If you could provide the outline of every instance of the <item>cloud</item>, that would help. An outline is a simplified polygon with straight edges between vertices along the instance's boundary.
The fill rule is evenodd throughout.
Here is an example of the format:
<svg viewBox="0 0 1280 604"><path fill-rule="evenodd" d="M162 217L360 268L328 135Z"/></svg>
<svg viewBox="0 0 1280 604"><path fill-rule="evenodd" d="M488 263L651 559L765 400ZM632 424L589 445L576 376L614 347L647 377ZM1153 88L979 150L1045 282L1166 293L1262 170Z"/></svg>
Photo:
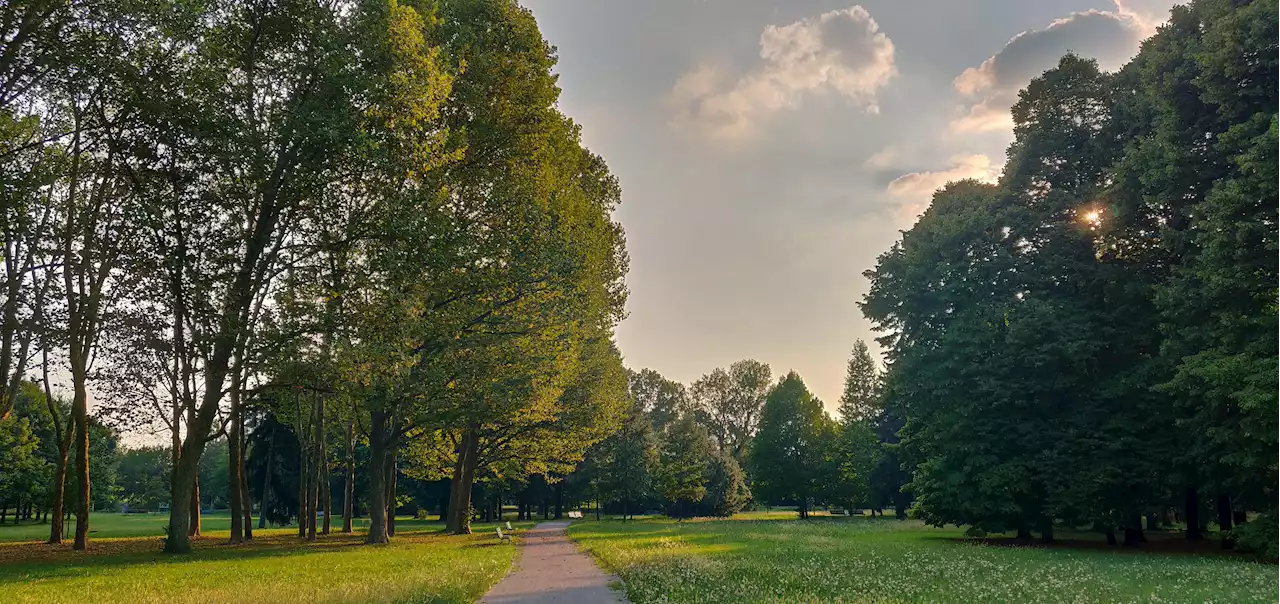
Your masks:
<svg viewBox="0 0 1280 604"><path fill-rule="evenodd" d="M891 145L884 148L873 154L864 161L863 167L872 170L882 170L892 166L896 163L900 156L899 150L895 147Z"/></svg>
<svg viewBox="0 0 1280 604"><path fill-rule="evenodd" d="M766 27L760 37L760 63L736 80L726 76L721 68L702 64L676 81L667 100L677 113L672 123L679 128L694 126L716 136L739 137L751 133L762 117L784 109L797 107L806 94L831 91L870 113L879 113L875 95L896 73L893 44L866 10L856 5L846 9L833 11L786 25Z"/></svg>
<svg viewBox="0 0 1280 604"><path fill-rule="evenodd" d="M1116 68L1135 53L1146 30L1137 13L1125 12L1130 0L1120 0L1118 12L1092 10L1074 13L1065 18L1056 20L1043 29L1025 31L1013 37L1000 51L977 66L966 69L953 80L953 88L964 100L964 107L950 125L954 132L983 132L1009 130L1013 125L1008 111L1017 99L1017 93L1033 78L1054 67L1062 56L1069 52L1097 59L1103 68Z"/></svg>
<svg viewBox="0 0 1280 604"><path fill-rule="evenodd" d="M945 170L916 172L901 175L888 184L887 189L888 194L900 203L895 213L899 219L914 219L928 206L934 192L949 182L967 179L974 179L984 182L994 183L998 180L1000 168L992 163L989 157L982 154L956 155L951 158L951 166Z"/></svg>
<svg viewBox="0 0 1280 604"><path fill-rule="evenodd" d="M1143 38L1153 35L1159 25L1168 20L1170 10L1175 3L1173 0L1114 0L1117 13L1132 20L1141 32Z"/></svg>

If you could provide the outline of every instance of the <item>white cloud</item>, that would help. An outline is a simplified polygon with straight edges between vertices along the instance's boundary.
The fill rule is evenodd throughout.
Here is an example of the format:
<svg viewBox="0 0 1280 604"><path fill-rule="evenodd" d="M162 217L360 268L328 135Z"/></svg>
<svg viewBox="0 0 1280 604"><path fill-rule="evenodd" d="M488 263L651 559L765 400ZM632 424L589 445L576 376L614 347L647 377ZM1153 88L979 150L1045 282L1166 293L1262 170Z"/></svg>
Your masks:
<svg viewBox="0 0 1280 604"><path fill-rule="evenodd" d="M673 124L681 128L694 126L716 136L737 137L751 133L761 117L785 109L797 107L806 94L828 91L839 95L870 113L879 113L875 95L896 73L893 44L866 10L856 5L846 9L833 11L786 25L766 27L759 38L761 63L734 81L715 66L702 65L677 80L668 98L676 113Z"/></svg>
<svg viewBox="0 0 1280 604"><path fill-rule="evenodd" d="M1000 51L977 66L966 69L953 80L953 88L964 100L964 104L950 125L952 132L975 132L1008 131L1013 125L1008 111L1017 99L1017 92L1033 78L1056 65L1061 57L1069 52L1096 59L1104 69L1115 69L1136 52L1142 38L1149 34L1148 25L1160 12L1149 8L1158 2L1167 5L1168 0L1145 0L1141 10L1134 9L1134 0L1117 0L1117 12L1093 10L1078 12L1054 21L1044 28L1022 32L1012 38Z"/></svg>
<svg viewBox="0 0 1280 604"><path fill-rule="evenodd" d="M989 157L982 154L956 155L951 158L951 166L945 170L916 172L902 175L890 182L887 187L888 194L900 203L895 213L902 220L913 219L923 212L930 202L935 191L950 182L967 179L974 179L984 182L993 183L998 180L1000 168L992 163Z"/></svg>
<svg viewBox="0 0 1280 604"><path fill-rule="evenodd" d="M1154 34L1158 26L1168 20L1170 10L1175 3L1173 0L1114 0L1117 13L1134 21L1144 38Z"/></svg>
<svg viewBox="0 0 1280 604"><path fill-rule="evenodd" d="M872 170L882 170L890 167L894 165L901 155L898 149L893 146L888 146L873 154L864 161L863 167Z"/></svg>

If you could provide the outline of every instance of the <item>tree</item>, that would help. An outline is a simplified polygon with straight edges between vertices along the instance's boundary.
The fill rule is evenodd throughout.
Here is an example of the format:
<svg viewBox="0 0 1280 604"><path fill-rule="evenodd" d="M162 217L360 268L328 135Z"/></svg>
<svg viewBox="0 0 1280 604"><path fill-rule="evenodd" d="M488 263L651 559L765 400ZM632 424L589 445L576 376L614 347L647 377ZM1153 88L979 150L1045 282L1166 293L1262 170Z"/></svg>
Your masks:
<svg viewBox="0 0 1280 604"><path fill-rule="evenodd" d="M855 342L851 357L848 364L843 393L840 402L839 412L841 424L847 426L857 421L870 420L876 417L880 412L879 397L879 378L875 363L865 342L860 339Z"/></svg>
<svg viewBox="0 0 1280 604"><path fill-rule="evenodd" d="M694 382L691 388L692 398L697 407L697 412L715 438L720 451L731 453L736 459L743 459L756 430L760 411L771 382L769 365L753 360L742 360L731 365L728 371L718 368Z"/></svg>
<svg viewBox="0 0 1280 604"><path fill-rule="evenodd" d="M831 476L836 426L823 409L822 403L808 391L799 375L793 371L782 378L771 390L765 401L758 433L751 448L749 458L753 481L752 487L757 497L769 500L793 500L798 503L800 518L808 518L811 504L823 495Z"/></svg>
<svg viewBox="0 0 1280 604"><path fill-rule="evenodd" d="M684 414L691 412L692 406L688 392L684 385L667 379L653 369L644 369L638 372L629 372L629 387L632 399L641 406L651 422L656 433L664 434L669 426Z"/></svg>
<svg viewBox="0 0 1280 604"><path fill-rule="evenodd" d="M169 485L167 479L170 473L169 464L171 460L170 452L162 447L145 447L123 451L119 456L118 471L120 490L120 500L132 510L158 511L163 503L169 501Z"/></svg>
<svg viewBox="0 0 1280 604"><path fill-rule="evenodd" d="M736 459L728 453L715 452L708 463L706 493L702 499L700 507L709 515L721 517L730 517L743 509L750 500L751 494L746 482L744 474Z"/></svg>
<svg viewBox="0 0 1280 604"><path fill-rule="evenodd" d="M605 501L621 503L624 521L634 511L636 506L654 492L654 475L657 469L659 454L659 444L650 420L640 405L633 402L619 431L601 443L600 450L601 496Z"/></svg>
<svg viewBox="0 0 1280 604"><path fill-rule="evenodd" d="M714 454L710 436L704 427L694 421L693 417L685 416L671 425L662 442L655 477L658 493L675 506L680 518L685 517L687 504L700 502L707 494L707 471Z"/></svg>
<svg viewBox="0 0 1280 604"><path fill-rule="evenodd" d="M36 454L40 442L31 431L30 422L27 418L19 418L12 415L0 422L0 467L4 467L4 472L0 474L0 508L6 508L11 504L15 510L15 523L17 519L18 509L27 503L35 502L42 492L41 486L52 472L50 466Z"/></svg>

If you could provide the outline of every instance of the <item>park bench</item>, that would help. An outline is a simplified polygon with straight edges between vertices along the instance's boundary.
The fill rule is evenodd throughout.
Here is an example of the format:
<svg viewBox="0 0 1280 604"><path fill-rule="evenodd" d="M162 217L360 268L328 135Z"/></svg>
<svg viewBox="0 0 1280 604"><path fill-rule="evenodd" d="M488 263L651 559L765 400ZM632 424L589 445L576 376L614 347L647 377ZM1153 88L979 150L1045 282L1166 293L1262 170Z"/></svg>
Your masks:
<svg viewBox="0 0 1280 604"><path fill-rule="evenodd" d="M504 533L501 527L496 527L496 532L497 536L501 542L510 542L511 538L509 534L504 534Z"/></svg>
<svg viewBox="0 0 1280 604"><path fill-rule="evenodd" d="M583 518L582 511L569 511L567 514L568 518L573 519L579 519Z"/></svg>

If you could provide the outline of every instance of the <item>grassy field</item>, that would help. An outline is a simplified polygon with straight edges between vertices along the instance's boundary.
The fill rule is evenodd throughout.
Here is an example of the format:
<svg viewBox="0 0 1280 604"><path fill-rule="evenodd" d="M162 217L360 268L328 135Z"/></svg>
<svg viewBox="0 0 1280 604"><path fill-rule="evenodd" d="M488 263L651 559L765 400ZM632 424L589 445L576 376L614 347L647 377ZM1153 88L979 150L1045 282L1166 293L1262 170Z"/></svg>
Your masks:
<svg viewBox="0 0 1280 604"><path fill-rule="evenodd" d="M0 529L0 592L5 603L196 603L251 602L255 604L331 602L415 603L438 602L473 602L508 571L517 549L496 543L491 525L475 524L470 538L440 535L441 523L400 518L397 522L397 535L389 546L364 547L358 522L356 535L333 534L312 543L298 540L295 528L259 530L251 544L227 546L227 515L206 515L195 554L173 557L160 553L163 516L99 514L92 516L91 548L87 554L31 541L45 538L47 525L8 525ZM519 529L532 524L512 522Z"/></svg>
<svg viewBox="0 0 1280 604"><path fill-rule="evenodd" d="M840 517L798 521L777 512L728 520L679 522L663 519L575 523L569 535L625 582L627 597L635 604L663 603L820 602L1276 602L1279 598L1276 566L1258 564L1235 556L1159 553L1086 547L1011 547L962 540L960 530L928 528L915 521Z"/></svg>

